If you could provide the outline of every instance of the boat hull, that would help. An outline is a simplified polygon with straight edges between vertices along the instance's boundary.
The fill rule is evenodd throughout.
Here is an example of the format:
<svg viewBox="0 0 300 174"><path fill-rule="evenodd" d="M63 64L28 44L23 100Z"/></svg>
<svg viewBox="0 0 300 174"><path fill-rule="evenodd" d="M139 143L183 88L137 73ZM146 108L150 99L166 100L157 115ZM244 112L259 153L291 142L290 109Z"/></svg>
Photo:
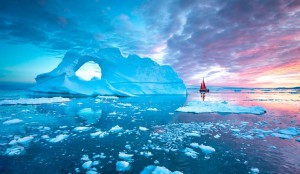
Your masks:
<svg viewBox="0 0 300 174"><path fill-rule="evenodd" d="M209 93L209 89L200 89L200 91L199 89L200 93Z"/></svg>

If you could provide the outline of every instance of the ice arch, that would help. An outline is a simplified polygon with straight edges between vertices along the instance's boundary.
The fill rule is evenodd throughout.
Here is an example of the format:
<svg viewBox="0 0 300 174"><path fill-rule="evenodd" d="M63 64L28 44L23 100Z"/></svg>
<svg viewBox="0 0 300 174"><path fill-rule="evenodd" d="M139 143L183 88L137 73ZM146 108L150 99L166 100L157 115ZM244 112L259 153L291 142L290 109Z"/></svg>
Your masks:
<svg viewBox="0 0 300 174"><path fill-rule="evenodd" d="M93 78L97 79L101 79L101 69L99 65L93 61L89 61L85 63L75 72L75 74L76 76L83 80L88 81L92 80Z"/></svg>
<svg viewBox="0 0 300 174"><path fill-rule="evenodd" d="M129 96L151 94L186 94L186 87L183 81L171 67L166 65L160 65L149 58L142 58L136 55L130 55L127 57L123 57L119 49L113 48L107 48L105 49L100 49L94 52L88 52L84 51L78 52L71 51L66 53L61 63L54 69L50 72L38 75L35 79L37 83L31 90L40 92L61 93L88 95L106 95ZM91 61L97 64L101 70L101 79L92 77L92 80L87 81L78 77L76 71L81 71L81 67L85 65L86 63ZM99 78L99 73L95 76Z"/></svg>

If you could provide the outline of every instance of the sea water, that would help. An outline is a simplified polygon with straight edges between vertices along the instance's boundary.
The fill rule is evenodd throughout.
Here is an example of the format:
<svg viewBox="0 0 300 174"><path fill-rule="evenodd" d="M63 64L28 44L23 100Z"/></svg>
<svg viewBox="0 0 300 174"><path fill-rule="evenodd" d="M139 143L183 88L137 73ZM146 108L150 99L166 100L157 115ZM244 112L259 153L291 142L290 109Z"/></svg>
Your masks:
<svg viewBox="0 0 300 174"><path fill-rule="evenodd" d="M126 97L106 97L99 96L91 97L37 93L30 92L21 87L15 88L6 87L0 90L0 100L33 99L59 97L71 99L69 101L45 104L30 104L0 105L0 173L41 173L46 174L65 173L140 173L146 167L150 165L165 167L160 171L178 171L184 173L300 173L300 94L299 89L255 89L215 88L210 90L204 97L200 95L197 89L188 89L188 95L165 95ZM207 101L223 101L244 106L263 106L268 112L262 115L244 114L207 113L197 114L176 112L175 110L192 100Z"/></svg>

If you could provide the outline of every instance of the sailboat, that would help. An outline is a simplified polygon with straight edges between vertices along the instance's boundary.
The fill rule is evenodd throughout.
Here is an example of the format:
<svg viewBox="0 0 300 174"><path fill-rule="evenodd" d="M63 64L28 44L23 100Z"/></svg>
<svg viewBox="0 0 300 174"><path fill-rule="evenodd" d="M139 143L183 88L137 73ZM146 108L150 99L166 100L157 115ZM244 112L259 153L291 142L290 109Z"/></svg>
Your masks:
<svg viewBox="0 0 300 174"><path fill-rule="evenodd" d="M200 91L199 89L200 93L208 93L209 91L209 89L207 89L204 81L204 77L203 80L201 84L200 89Z"/></svg>

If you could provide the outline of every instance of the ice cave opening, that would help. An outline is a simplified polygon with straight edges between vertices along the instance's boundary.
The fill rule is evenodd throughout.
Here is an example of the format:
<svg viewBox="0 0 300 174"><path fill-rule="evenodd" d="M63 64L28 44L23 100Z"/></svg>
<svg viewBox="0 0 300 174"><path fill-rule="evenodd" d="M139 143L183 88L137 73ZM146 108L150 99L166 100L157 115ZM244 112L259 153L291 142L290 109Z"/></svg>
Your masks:
<svg viewBox="0 0 300 174"><path fill-rule="evenodd" d="M98 64L93 61L89 61L87 62L80 67L75 73L76 76L83 80L88 81L92 80L93 78L100 79L101 79L102 73L101 74L101 69L99 65L100 64Z"/></svg>

